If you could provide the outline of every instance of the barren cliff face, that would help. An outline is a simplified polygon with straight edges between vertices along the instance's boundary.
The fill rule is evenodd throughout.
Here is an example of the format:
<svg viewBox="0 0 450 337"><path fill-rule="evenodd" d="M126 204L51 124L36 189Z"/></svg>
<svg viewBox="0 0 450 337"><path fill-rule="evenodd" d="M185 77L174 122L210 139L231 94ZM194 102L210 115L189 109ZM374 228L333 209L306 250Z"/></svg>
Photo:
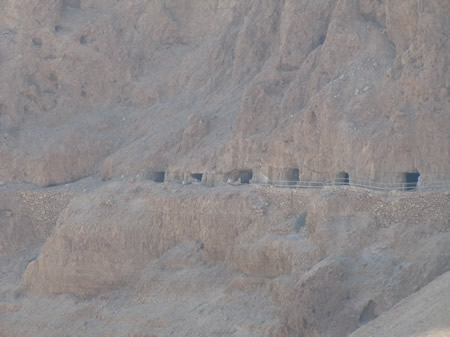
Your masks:
<svg viewBox="0 0 450 337"><path fill-rule="evenodd" d="M439 337L450 335L450 327L440 308L449 308L448 280L450 271L450 90L448 71L450 3L446 0L48 0L0 0L0 336L93 336L165 337L169 336L292 337L396 336ZM413 191L371 191L356 189L356 179L386 184L407 183L412 175L418 188ZM347 186L296 189L296 183L333 181L341 177ZM290 181L289 189L247 183L269 183L274 180ZM425 185L443 181L436 189L424 189Z"/></svg>
<svg viewBox="0 0 450 337"><path fill-rule="evenodd" d="M350 188L328 189L317 191L227 186L212 188L194 185L164 184L138 180L101 183L83 182L67 187L0 193L23 202L9 204L9 213L2 211L0 220L6 219L16 225L7 227L10 239L1 237L0 330L4 336L59 336L64 333L74 336L263 336L278 337L301 336L346 336L384 313L383 321L396 303L414 293L450 269L449 193L410 193L370 194ZM445 318L432 309L428 316L433 324L411 325L408 331L450 330ZM442 293L434 300L436 306L446 307L450 299L440 285L434 292ZM408 310L418 311L407 305L404 310L393 309L395 314L408 320ZM41 212L48 215L47 228L43 231ZM415 299L424 307L430 302Z"/></svg>
<svg viewBox="0 0 450 337"><path fill-rule="evenodd" d="M183 179L184 175L199 172L210 185L223 182L233 170L252 169L255 179L286 179L285 169L298 169L301 180L330 179L345 171L352 177L385 182L402 182L404 172L420 172L422 182L449 179L449 145L448 24L449 3L444 0L416 1L308 1L304 0L188 1L181 0L121 1L64 0L19 2L2 0L0 16L0 104L1 152L0 181L27 181L45 186L66 183L101 171L104 178L167 171L167 179Z"/></svg>

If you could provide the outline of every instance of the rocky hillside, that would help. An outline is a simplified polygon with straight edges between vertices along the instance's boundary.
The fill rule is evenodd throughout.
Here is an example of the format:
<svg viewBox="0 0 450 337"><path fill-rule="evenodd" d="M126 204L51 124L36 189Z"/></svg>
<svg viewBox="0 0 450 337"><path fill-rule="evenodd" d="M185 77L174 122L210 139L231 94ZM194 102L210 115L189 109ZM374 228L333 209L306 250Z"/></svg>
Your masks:
<svg viewBox="0 0 450 337"><path fill-rule="evenodd" d="M449 104L448 59L449 3L445 0L407 1L341 0L168 0L132 1L68 0L20 1L2 0L0 16L0 103L1 153L0 182L26 181L45 186L66 183L100 172L104 179L138 174L146 176L165 171L168 179L182 180L194 173L202 174L205 182L217 184L235 177L238 170L251 170L255 180L279 179L312 180L334 178L344 171L354 178L386 182L403 182L407 172L420 173L420 182L449 179Z"/></svg>
<svg viewBox="0 0 450 337"><path fill-rule="evenodd" d="M449 336L448 321L448 305L450 302L450 273L446 273L419 291L415 294L402 301L389 311L376 320L352 334L350 337L363 337L373 335L383 337L396 336L400 337L417 336L431 337L436 336Z"/></svg>
<svg viewBox="0 0 450 337"><path fill-rule="evenodd" d="M381 336L448 337L448 274L450 270L450 91L448 67L450 3L445 0L159 0L116 1L98 0L0 0L0 337L112 336L117 337L218 336L241 337L312 337ZM376 184L413 183L413 190L377 191L356 188L359 179ZM315 189L281 188L254 183L289 181L288 187L338 180L345 186L319 186Z"/></svg>
<svg viewBox="0 0 450 337"><path fill-rule="evenodd" d="M344 336L378 317L399 302L450 269L449 193L410 193L370 194L347 187L314 191L233 186L212 188L192 185L159 184L142 180L103 183L83 182L74 185L23 192L2 191L23 202L9 205L9 213L2 212L2 220L7 218L9 238L3 238L2 279L0 283L0 330L4 336L60 336L63 332L73 336L254 336L286 337L291 336ZM34 210L41 201L41 209L54 204L51 214L61 212L57 221L51 216L47 224L51 227L40 236L36 235L41 223ZM445 321L436 316L442 329L447 333ZM449 305L448 297L442 296L442 305ZM21 220L31 215L28 223Z"/></svg>

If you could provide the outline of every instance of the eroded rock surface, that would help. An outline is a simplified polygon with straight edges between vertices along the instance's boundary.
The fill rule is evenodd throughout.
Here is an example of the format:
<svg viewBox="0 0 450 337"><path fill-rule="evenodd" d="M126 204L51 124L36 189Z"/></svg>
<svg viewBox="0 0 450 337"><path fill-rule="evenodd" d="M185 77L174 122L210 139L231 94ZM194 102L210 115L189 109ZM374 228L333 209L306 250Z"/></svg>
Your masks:
<svg viewBox="0 0 450 337"><path fill-rule="evenodd" d="M377 194L371 195L348 188L316 191L228 187L210 188L192 185L170 185L140 181L109 183L100 188L74 198L60 217L57 226L36 260L29 262L21 285L35 295L62 294L68 293L83 297L100 296L115 289L134 287L137 291L131 296L146 301L161 290L169 296L182 296L217 287L213 275L218 271L222 276L220 293L233 301L234 291L243 291L268 301L277 309L268 314L272 323L264 325L266 330L249 330L249 335L286 336L297 335L344 336L375 318L446 271L450 269L450 239L448 195L444 193L415 194L407 193ZM297 217L304 212L308 213L305 226L296 228ZM239 335L232 329L238 317L233 316L227 326L231 330L223 335ZM172 255L169 265L159 271L154 269L154 263L160 264ZM191 253L196 257L194 265L189 264ZM213 268L211 276L203 268ZM169 318L166 328L174 327ZM164 276L169 271L176 274Z"/></svg>
<svg viewBox="0 0 450 337"><path fill-rule="evenodd" d="M0 33L0 126L2 134L0 176L1 181L27 181L46 186L70 182L102 171L104 178L147 174L151 171L167 171L169 178L177 179L185 174L202 173L209 184L219 184L232 170L252 169L256 180L281 178L286 169L298 169L301 180L330 179L345 171L352 177L385 182L403 182L405 172L420 172L422 183L449 179L449 90L447 77L448 31L448 1L442 0L393 2L360 0L344 1L277 0L241 1L199 1L169 0L107 2L103 1L30 0L20 3L3 0Z"/></svg>
<svg viewBox="0 0 450 337"><path fill-rule="evenodd" d="M418 337L450 336L450 326L441 324L440 308L450 307L445 285L450 268L449 187L450 111L448 69L449 2L445 0L394 1L350 0L157 0L146 1L68 0L0 0L0 336L131 336L335 337L373 334L381 325L380 336L415 333ZM386 184L408 182L412 174L419 191L377 193L346 186L309 191L263 187L246 183L288 180L293 188L296 183L342 179L352 186L357 178ZM416 319L428 293L437 305L423 311L431 324ZM435 192L425 193L421 185L446 180L447 187L437 183ZM399 320L394 327L388 315Z"/></svg>
<svg viewBox="0 0 450 337"><path fill-rule="evenodd" d="M450 273L447 272L416 293L405 299L400 302L391 309L372 322L354 332L351 337L374 335L382 337L395 336L401 337L414 336L432 337L437 336L448 336L450 333L450 325L448 322L448 306L450 302L449 292L450 280Z"/></svg>

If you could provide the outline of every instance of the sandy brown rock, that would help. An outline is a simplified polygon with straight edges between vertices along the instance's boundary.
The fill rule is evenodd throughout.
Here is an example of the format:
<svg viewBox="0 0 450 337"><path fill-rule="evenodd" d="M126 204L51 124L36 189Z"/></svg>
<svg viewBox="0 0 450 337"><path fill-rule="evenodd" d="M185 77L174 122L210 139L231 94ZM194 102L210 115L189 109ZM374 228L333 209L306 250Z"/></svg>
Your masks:
<svg viewBox="0 0 450 337"><path fill-rule="evenodd" d="M50 236L51 232L56 225L57 219L62 211L73 197L73 193L50 191L18 191L12 190L8 191L0 190L0 257L4 258L25 247L38 243L43 243Z"/></svg>
<svg viewBox="0 0 450 337"><path fill-rule="evenodd" d="M66 183L102 171L105 179L138 174L144 175L153 170L164 171L173 179L194 173L203 173L208 184L220 184L232 170L253 169L256 180L284 178L279 172L296 168L302 180L333 179L341 172L348 172L351 177L391 183L404 181L404 172L419 172L421 183L449 179L449 92L446 74L448 3L444 0L420 2L320 1L227 1L213 2L176 0L147 2L51 1L19 4L4 0L0 31L1 69L0 125L2 134L0 176L1 181L27 181L43 185Z"/></svg>
<svg viewBox="0 0 450 337"><path fill-rule="evenodd" d="M450 269L449 186L450 112L448 69L449 4L447 0L392 1L352 0L154 0L150 1L66 0L0 0L0 336L125 336L342 337L361 327L357 334L370 334L382 324L382 334L447 334L439 312L445 301L436 301L436 308L424 308L428 303L418 291ZM310 191L239 185L272 180L331 181L348 176L350 185L358 178L383 183L405 183L407 173L420 173L417 192L371 193L348 186ZM434 298L445 292L444 277L424 292ZM432 194L423 192L422 185L441 180ZM416 318L421 308L430 321L425 324ZM382 314L390 313L400 322L396 326ZM47 188L16 183L27 182ZM407 297L405 304L393 307Z"/></svg>
<svg viewBox="0 0 450 337"><path fill-rule="evenodd" d="M105 290L130 284L137 280L145 263L158 257L176 244L186 240L198 240L203 244L205 257L213 261L224 261L229 247L233 245L240 233L245 232L258 219L262 220L261 225L266 222L262 215L252 214L252 203L240 201L232 191L223 194L218 191L211 191L199 196L191 195L191 190L195 187L180 189L172 185L167 191L164 187L157 189L162 195L153 194L154 184L146 183L143 188L138 184L125 186L119 183L109 185L100 191L75 199L64 213L55 232L45 245L42 257L31 263L26 273L24 281L25 286L36 290L53 293L73 293L81 296L94 295ZM220 212L224 207L235 210L234 215ZM54 256L55 251L61 252Z"/></svg>
<svg viewBox="0 0 450 337"><path fill-rule="evenodd" d="M353 337L366 336L372 335L382 337L393 336L404 337L408 336L421 337L443 337L450 336L450 331L448 309L450 305L449 289L450 283L450 274L447 272L414 294L401 301L390 310L385 313L375 320L357 330L349 336Z"/></svg>
<svg viewBox="0 0 450 337"><path fill-rule="evenodd" d="M211 286L208 281L195 279L195 268L187 267L190 255L184 256L183 242L196 242L188 251L195 251L205 262L223 266L232 271L226 284L227 291L248 289L276 300L280 306L278 315L270 316L279 323L267 330L268 336L288 336L292 334L327 336L343 336L376 317L450 268L449 260L448 196L444 193L417 194L399 193L370 195L350 189L331 189L318 192L236 187L209 188L193 185L158 184L141 181L135 183L116 182L75 198L64 212L52 236L45 244L39 257L28 265L21 285L36 294L52 294L71 293L83 297L100 295L110 290L127 286L136 286L143 299L161 288L169 294L196 293ZM151 265L169 251L172 257L164 268L178 270L184 281L171 281L165 284ZM295 222L300 213L307 212L306 227L295 229Z"/></svg>

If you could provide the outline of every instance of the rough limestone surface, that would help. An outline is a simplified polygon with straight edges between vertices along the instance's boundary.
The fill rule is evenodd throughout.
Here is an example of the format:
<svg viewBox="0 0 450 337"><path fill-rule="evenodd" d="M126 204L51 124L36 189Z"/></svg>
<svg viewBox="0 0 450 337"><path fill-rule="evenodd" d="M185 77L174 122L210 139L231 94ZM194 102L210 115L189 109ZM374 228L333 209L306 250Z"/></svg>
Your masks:
<svg viewBox="0 0 450 337"><path fill-rule="evenodd" d="M180 179L192 173L204 173L204 181L213 184L222 183L233 170L252 169L257 180L282 178L286 169L298 168L301 180L330 179L345 171L352 177L390 183L404 182L404 172L420 172L422 183L450 179L449 160L450 111L448 73L449 3L445 0L408 1L334 0L321 1L303 0L154 0L150 1L36 0L16 1L2 0L0 16L0 155L0 182L26 181L45 186L71 182L101 171L104 179L162 171L171 179Z"/></svg>
<svg viewBox="0 0 450 337"><path fill-rule="evenodd" d="M393 308L365 326L354 332L351 337L377 336L384 337L395 336L402 337L419 336L423 337L446 336L450 336L449 315L448 311L450 300L450 273L447 272L416 293L398 303Z"/></svg>
<svg viewBox="0 0 450 337"><path fill-rule="evenodd" d="M227 336L234 337L449 337L450 205L450 85L448 73L450 2L444 0L99 0L0 0L0 337L106 336L111 337ZM355 188L356 179L388 184L408 182L407 173L420 174L417 190L376 192ZM330 181L347 176L350 186L294 189L296 182ZM291 189L257 185L272 180L289 180ZM434 190L421 187L439 181Z"/></svg>
<svg viewBox="0 0 450 337"><path fill-rule="evenodd" d="M27 262L20 288L27 292L17 313L7 310L8 314L0 323L3 330L26 335L26 328L15 330L29 306L29 297L45 301L46 296L70 294L97 308L102 297L108 298L113 291L122 300L129 299L117 312L134 311L137 322L143 322L145 316L136 313L140 304L156 301L169 313L178 312L164 316L164 324L158 328L164 336L173 330L176 336L181 331L176 319L180 314L186 320L183 307L173 308L184 300L204 319L219 309L229 323L214 333L201 323L186 336L205 335L240 336L241 324L246 326L244 336L344 336L382 314L399 302L450 269L449 193L414 193L368 194L349 187L314 191L229 186L212 188L195 185L160 184L142 180L133 182L121 181L104 183L89 192L76 195L61 213L55 228L35 259ZM94 335L103 329L104 318L96 317L96 328L88 331ZM296 226L299 214L308 213L304 226ZM269 306L261 311L248 308L256 303ZM62 307L71 307L67 297L61 297ZM249 310L258 316L239 315L240 310ZM63 322L69 314L64 308L59 317ZM81 320L88 316L88 312L80 309ZM234 302L247 297L249 302L242 304ZM218 296L228 305L216 302ZM213 311L199 310L206 305ZM163 295L174 300L158 299ZM57 335L60 328L53 326Z"/></svg>

